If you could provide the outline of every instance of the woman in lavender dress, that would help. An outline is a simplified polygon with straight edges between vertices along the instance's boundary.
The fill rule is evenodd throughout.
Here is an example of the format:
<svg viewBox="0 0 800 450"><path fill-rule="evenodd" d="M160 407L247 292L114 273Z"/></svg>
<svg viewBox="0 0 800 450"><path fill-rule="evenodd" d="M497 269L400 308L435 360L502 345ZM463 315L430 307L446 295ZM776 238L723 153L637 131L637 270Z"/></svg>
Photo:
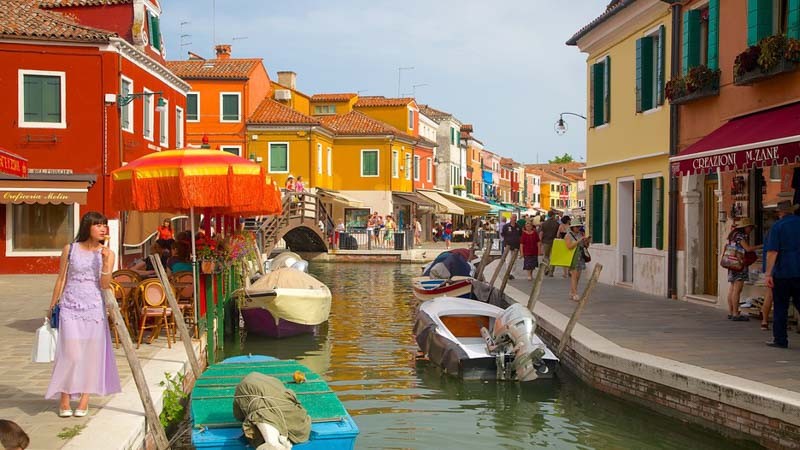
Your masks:
<svg viewBox="0 0 800 450"><path fill-rule="evenodd" d="M60 261L60 268L51 303L51 308L60 303L59 334L52 377L45 398L54 398L60 394L60 417L74 416L79 417L88 415L89 394L104 395L120 392L120 381L112 348L109 327L101 290L109 287L115 256L113 252L103 245L107 234L107 219L101 213L89 212L82 217L76 242L64 247ZM79 398L79 402L73 414L69 400Z"/></svg>

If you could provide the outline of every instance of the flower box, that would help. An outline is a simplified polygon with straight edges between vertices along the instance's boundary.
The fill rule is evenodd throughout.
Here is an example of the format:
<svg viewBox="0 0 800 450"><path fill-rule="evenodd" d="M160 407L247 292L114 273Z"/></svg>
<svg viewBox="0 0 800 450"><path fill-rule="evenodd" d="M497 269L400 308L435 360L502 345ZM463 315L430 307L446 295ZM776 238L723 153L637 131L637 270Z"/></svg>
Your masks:
<svg viewBox="0 0 800 450"><path fill-rule="evenodd" d="M712 85L705 86L696 90L692 92L686 92L685 94L674 97L670 101L671 104L678 105L688 103L695 100L707 97L714 96L718 95L720 90L718 84Z"/></svg>
<svg viewBox="0 0 800 450"><path fill-rule="evenodd" d="M742 74L734 73L734 85L741 86L750 85L764 79L769 78L784 73L793 71L797 68L797 64L786 59L782 59L769 69L763 70L759 65L751 70L743 72Z"/></svg>
<svg viewBox="0 0 800 450"><path fill-rule="evenodd" d="M686 75L669 81L666 86L665 93L671 104L679 105L702 98L719 94L719 87L720 71L711 69L705 66L697 66L690 69Z"/></svg>

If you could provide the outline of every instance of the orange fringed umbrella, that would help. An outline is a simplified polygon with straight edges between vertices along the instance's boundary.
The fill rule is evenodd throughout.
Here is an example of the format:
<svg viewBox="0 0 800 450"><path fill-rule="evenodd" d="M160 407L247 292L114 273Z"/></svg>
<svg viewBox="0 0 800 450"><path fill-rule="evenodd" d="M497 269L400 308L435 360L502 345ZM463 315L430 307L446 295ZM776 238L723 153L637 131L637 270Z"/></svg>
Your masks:
<svg viewBox="0 0 800 450"><path fill-rule="evenodd" d="M135 160L112 172L112 207L121 210L156 211L175 211L188 212L195 208L211 208L217 212L225 214L258 214L262 215L279 214L282 210L280 193L273 180L265 175L263 167L238 156L220 150L179 149L152 153Z"/></svg>

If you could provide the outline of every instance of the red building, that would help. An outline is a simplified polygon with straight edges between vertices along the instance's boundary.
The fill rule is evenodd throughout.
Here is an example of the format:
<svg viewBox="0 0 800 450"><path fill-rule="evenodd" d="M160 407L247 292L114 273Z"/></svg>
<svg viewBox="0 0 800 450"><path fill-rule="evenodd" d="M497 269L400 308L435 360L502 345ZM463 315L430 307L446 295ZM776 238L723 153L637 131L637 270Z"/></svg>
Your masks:
<svg viewBox="0 0 800 450"><path fill-rule="evenodd" d="M435 159L434 151L437 145L436 143L418 135L418 140L413 152L413 179L414 181L413 186L415 190L422 189L434 189L436 185L436 170L433 163Z"/></svg>
<svg viewBox="0 0 800 450"><path fill-rule="evenodd" d="M132 0L52 1L6 0L0 12L0 89L5 99L0 108L0 146L28 159L29 175L25 180L0 174L0 220L0 273L47 273L56 271L61 247L75 237L81 215L92 210L102 212L111 219L111 246L119 253L119 212L110 209L110 171L146 153L184 146L186 94L190 87L165 67L158 21L161 12L157 2Z"/></svg>

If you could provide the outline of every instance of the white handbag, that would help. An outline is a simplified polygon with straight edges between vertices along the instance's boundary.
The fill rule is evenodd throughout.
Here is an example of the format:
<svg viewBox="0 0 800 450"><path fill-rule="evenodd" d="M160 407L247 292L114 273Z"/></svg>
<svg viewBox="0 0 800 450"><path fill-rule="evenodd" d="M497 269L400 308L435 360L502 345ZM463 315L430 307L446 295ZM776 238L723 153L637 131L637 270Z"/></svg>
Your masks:
<svg viewBox="0 0 800 450"><path fill-rule="evenodd" d="M32 353L32 362L37 363L48 363L54 361L58 336L58 329L53 329L50 325L49 318L45 318L44 323L41 327L37 329L34 338Z"/></svg>

